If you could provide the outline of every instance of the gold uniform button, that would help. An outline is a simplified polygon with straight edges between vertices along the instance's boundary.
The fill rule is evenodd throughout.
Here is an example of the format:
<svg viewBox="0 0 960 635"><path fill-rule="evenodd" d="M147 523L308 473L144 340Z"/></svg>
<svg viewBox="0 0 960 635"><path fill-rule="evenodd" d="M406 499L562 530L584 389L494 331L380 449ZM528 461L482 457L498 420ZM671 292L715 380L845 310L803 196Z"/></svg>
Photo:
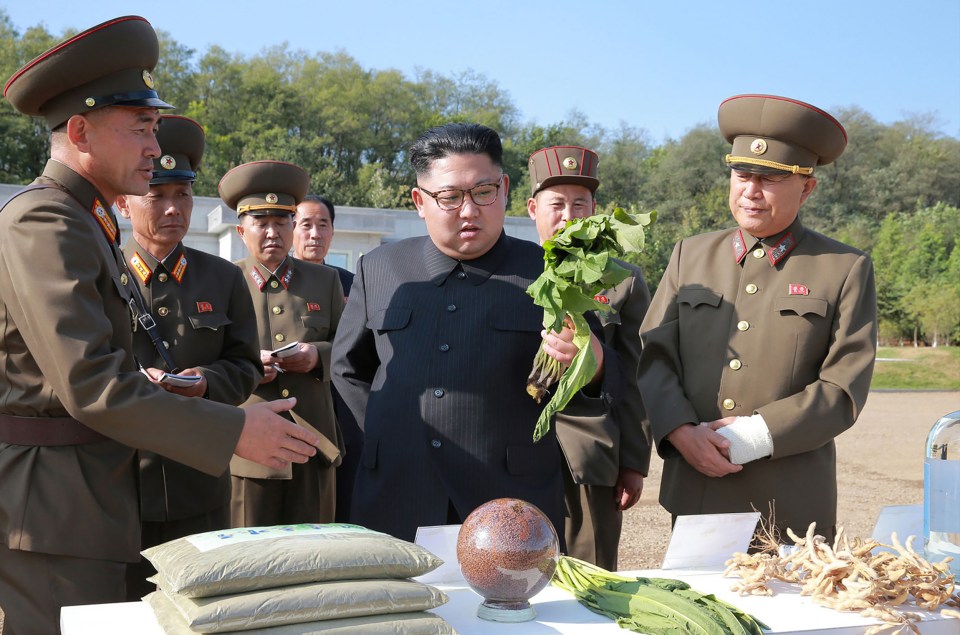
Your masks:
<svg viewBox="0 0 960 635"><path fill-rule="evenodd" d="M752 253L753 257L757 259L763 258L765 254L764 255L764 250L761 248L756 248Z"/></svg>
<svg viewBox="0 0 960 635"><path fill-rule="evenodd" d="M158 280L161 282L166 282L169 276L165 273L160 273L158 276Z"/></svg>
<svg viewBox="0 0 960 635"><path fill-rule="evenodd" d="M738 330L743 331L744 331L748 330L750 326L748 322L746 321L740 321L737 325Z"/></svg>
<svg viewBox="0 0 960 635"><path fill-rule="evenodd" d="M742 362L738 359L734 359L729 362L729 367L733 370L739 370L742 366Z"/></svg>
<svg viewBox="0 0 960 635"><path fill-rule="evenodd" d="M122 273L120 277L120 280L122 285L126 285L128 281L128 278L126 273Z"/></svg>
<svg viewBox="0 0 960 635"><path fill-rule="evenodd" d="M272 308L272 312L277 315L281 314L283 310L280 306L275 306Z"/></svg>
<svg viewBox="0 0 960 635"><path fill-rule="evenodd" d="M751 283L747 285L746 284L745 290L747 294L752 295L756 293L757 293L758 289L757 285Z"/></svg>
<svg viewBox="0 0 960 635"><path fill-rule="evenodd" d="M275 339L277 342L281 342L284 341L285 337L283 334L279 334L279 333L275 335Z"/></svg>
<svg viewBox="0 0 960 635"><path fill-rule="evenodd" d="M728 398L723 400L722 405L725 410L730 410L734 409L735 405L736 405L733 399Z"/></svg>
<svg viewBox="0 0 960 635"><path fill-rule="evenodd" d="M289 397L290 392L288 389L284 389L281 391L281 395L284 399L285 398Z"/></svg>
<svg viewBox="0 0 960 635"><path fill-rule="evenodd" d="M273 288L275 289L279 287L279 282L275 280L272 280L270 283L271 288Z"/></svg>
<svg viewBox="0 0 960 635"><path fill-rule="evenodd" d="M164 317L168 315L170 310L166 307L160 307L158 310L158 314L162 317Z"/></svg>

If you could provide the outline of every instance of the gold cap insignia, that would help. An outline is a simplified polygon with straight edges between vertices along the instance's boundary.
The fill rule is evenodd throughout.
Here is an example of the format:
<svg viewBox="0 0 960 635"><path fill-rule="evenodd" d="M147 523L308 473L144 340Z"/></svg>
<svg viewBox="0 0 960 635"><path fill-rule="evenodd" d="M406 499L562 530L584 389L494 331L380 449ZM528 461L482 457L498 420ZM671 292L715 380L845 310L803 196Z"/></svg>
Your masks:
<svg viewBox="0 0 960 635"><path fill-rule="evenodd" d="M751 152L757 155L761 155L765 153L767 149L767 144L765 140L761 138L757 138L751 143L750 148Z"/></svg>
<svg viewBox="0 0 960 635"><path fill-rule="evenodd" d="M269 204L276 204L278 201L278 196L274 193L268 193L265 197L265 201Z"/></svg>
<svg viewBox="0 0 960 635"><path fill-rule="evenodd" d="M153 77L149 70L144 69L142 72L142 77L145 84L148 88L153 89L155 84Z"/></svg>
<svg viewBox="0 0 960 635"><path fill-rule="evenodd" d="M176 160L172 156L168 155L164 155L160 160L160 164L164 169L171 170L176 167Z"/></svg>
<svg viewBox="0 0 960 635"><path fill-rule="evenodd" d="M87 99L86 97L85 102L84 102L86 106L91 108L95 106L96 102L95 98L89 97Z"/></svg>
<svg viewBox="0 0 960 635"><path fill-rule="evenodd" d="M562 162L562 167L569 170L573 170L577 169L578 165L577 161L572 157L566 157Z"/></svg>

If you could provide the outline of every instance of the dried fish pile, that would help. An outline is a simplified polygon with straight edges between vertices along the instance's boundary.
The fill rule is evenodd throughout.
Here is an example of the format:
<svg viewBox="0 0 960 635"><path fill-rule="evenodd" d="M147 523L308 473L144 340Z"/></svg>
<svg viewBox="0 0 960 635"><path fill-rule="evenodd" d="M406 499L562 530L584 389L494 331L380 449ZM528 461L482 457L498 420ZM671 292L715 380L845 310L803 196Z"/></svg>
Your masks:
<svg viewBox="0 0 960 635"><path fill-rule="evenodd" d="M903 610L902 605L912 597L914 606L928 610L935 610L942 606L960 608L960 595L956 590L954 576L948 572L949 558L940 563L930 563L913 549L914 536L910 536L903 545L893 533L891 546L858 538L849 541L841 528L831 546L824 537L814 534L815 524L811 524L803 539L788 529L788 534L797 546L787 555L765 552L753 554L736 553L728 562L724 576L738 576L742 579L731 587L742 595L774 595L768 584L772 579L800 585L802 595L809 595L819 604L841 611L855 611L864 616L882 620L888 624L869 629L868 634L890 631L920 633L914 622L922 620L921 615ZM960 619L960 611L955 608L942 608L941 615ZM875 547L885 547L895 552L881 551L874 553Z"/></svg>

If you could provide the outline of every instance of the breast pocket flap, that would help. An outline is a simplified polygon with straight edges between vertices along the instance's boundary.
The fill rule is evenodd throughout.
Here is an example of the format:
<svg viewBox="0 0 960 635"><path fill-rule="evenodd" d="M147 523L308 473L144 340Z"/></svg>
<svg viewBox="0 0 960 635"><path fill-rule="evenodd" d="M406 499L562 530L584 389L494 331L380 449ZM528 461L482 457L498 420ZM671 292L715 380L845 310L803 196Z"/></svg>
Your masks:
<svg viewBox="0 0 960 635"><path fill-rule="evenodd" d="M824 299L812 297L807 297L795 296L777 298L774 303L774 309L782 313L793 313L800 315L813 314L822 317L826 316L828 304Z"/></svg>
<svg viewBox="0 0 960 635"><path fill-rule="evenodd" d="M704 304L715 308L719 306L723 296L710 289L702 288L681 288L678 292L678 302L695 307L699 305Z"/></svg>
<svg viewBox="0 0 960 635"><path fill-rule="evenodd" d="M327 317L319 315L303 315L301 318L302 325L306 328L310 328L319 330L327 328L329 325L329 320Z"/></svg>
<svg viewBox="0 0 960 635"><path fill-rule="evenodd" d="M212 330L218 330L222 327L228 325L232 322L227 315L222 313L207 313L200 315L194 315L188 316L189 322L194 329L200 329L204 328Z"/></svg>
<svg viewBox="0 0 960 635"><path fill-rule="evenodd" d="M368 319L366 327L372 330L385 331L404 329L409 323L413 312L409 309L396 307L392 307L377 312Z"/></svg>

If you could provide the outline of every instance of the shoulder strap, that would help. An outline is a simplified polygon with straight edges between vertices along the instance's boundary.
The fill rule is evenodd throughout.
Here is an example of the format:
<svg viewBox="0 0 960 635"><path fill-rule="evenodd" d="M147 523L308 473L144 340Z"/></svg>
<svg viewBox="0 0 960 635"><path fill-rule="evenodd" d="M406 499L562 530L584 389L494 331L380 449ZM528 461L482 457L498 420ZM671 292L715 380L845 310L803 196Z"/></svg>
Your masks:
<svg viewBox="0 0 960 635"><path fill-rule="evenodd" d="M136 320L146 331L154 347L172 374L180 372L159 335L159 330L154 319L147 309L145 301L139 288L130 272L122 252L119 248L119 235L117 241L108 241L112 254L125 275L126 281L125 286L131 295L130 309ZM1 213L11 201L21 195L31 191L42 189L54 189L65 193L78 202L81 203L68 189L52 184L35 183L27 186L10 197L0 208Z"/></svg>

